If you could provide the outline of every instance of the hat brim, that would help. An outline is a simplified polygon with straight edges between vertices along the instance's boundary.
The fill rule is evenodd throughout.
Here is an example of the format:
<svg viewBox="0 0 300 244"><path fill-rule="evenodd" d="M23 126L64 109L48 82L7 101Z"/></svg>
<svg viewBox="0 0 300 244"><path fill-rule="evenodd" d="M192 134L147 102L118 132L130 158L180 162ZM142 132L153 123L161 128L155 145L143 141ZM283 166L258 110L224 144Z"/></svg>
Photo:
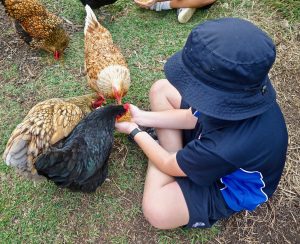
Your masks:
<svg viewBox="0 0 300 244"><path fill-rule="evenodd" d="M169 58L164 67L166 77L171 84L178 90L182 97L182 99L192 107L205 114L212 117L227 120L240 120L256 116L265 112L273 105L276 100L276 93L268 77L266 77L263 83L266 87L265 92L255 91L240 91L236 92L219 90L209 86L194 77L185 66L182 60L182 51L179 51Z"/></svg>

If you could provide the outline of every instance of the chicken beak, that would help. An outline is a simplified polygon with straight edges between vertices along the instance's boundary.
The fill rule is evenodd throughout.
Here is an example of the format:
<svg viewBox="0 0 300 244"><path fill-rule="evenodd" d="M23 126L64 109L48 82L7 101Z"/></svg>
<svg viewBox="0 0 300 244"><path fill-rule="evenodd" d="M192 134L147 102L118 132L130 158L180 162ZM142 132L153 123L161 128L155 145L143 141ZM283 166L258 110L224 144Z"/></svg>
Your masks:
<svg viewBox="0 0 300 244"><path fill-rule="evenodd" d="M114 87L113 86L114 96L117 101L118 105L121 105L122 104L122 100L121 102L122 99L122 96L119 91L119 90Z"/></svg>
<svg viewBox="0 0 300 244"><path fill-rule="evenodd" d="M122 104L121 97L118 97L117 100L118 105L121 105Z"/></svg>

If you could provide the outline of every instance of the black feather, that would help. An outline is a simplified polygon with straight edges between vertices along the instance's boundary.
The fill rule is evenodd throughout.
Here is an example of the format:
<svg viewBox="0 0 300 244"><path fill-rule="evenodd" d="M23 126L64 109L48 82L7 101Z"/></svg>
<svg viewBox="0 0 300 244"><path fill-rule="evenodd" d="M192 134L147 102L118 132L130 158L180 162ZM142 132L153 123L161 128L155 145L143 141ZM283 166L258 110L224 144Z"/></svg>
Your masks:
<svg viewBox="0 0 300 244"><path fill-rule="evenodd" d="M122 105L108 105L94 111L81 121L67 138L59 142L46 153L40 156L35 163L35 167L39 174L43 175L57 184L62 187L67 187L74 191L93 192L101 185L107 176L108 170L108 160L111 152L113 141L113 135L115 120L116 116L125 113L125 110Z"/></svg>
<svg viewBox="0 0 300 244"><path fill-rule="evenodd" d="M32 41L32 37L26 32L18 21L15 21L15 25L16 31L25 42L30 45L31 41Z"/></svg>
<svg viewBox="0 0 300 244"><path fill-rule="evenodd" d="M103 6L115 3L118 0L79 0L81 1L83 5L88 5L92 8L94 9L99 8Z"/></svg>

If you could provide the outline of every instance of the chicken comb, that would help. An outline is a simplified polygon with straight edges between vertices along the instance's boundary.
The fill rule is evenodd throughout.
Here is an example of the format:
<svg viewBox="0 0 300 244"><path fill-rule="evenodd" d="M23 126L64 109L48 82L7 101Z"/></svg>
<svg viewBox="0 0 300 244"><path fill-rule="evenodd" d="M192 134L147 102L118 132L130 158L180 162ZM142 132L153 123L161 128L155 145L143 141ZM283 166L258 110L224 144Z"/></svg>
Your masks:
<svg viewBox="0 0 300 244"><path fill-rule="evenodd" d="M130 108L130 104L129 103L125 103L123 106L126 111L123 115L119 116L117 116L116 121L119 122L130 122L131 120L131 114L129 108Z"/></svg>
<svg viewBox="0 0 300 244"><path fill-rule="evenodd" d="M127 113L128 109L129 111L130 105L129 103L125 103L123 106Z"/></svg>

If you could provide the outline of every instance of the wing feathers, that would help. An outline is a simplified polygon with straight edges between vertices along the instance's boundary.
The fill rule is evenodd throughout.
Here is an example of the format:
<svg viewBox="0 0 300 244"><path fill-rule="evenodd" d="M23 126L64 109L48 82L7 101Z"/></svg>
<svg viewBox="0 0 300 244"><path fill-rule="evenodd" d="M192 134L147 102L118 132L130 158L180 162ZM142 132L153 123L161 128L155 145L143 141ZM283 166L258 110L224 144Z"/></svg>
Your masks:
<svg viewBox="0 0 300 244"><path fill-rule="evenodd" d="M58 99L50 99L36 105L32 108L24 119L23 122L19 124L13 132L8 142L4 153L3 158L7 165L13 166L23 171L31 172L33 175L34 164L38 155L42 154L53 144L69 135L69 134L84 116L83 112L77 105Z"/></svg>

